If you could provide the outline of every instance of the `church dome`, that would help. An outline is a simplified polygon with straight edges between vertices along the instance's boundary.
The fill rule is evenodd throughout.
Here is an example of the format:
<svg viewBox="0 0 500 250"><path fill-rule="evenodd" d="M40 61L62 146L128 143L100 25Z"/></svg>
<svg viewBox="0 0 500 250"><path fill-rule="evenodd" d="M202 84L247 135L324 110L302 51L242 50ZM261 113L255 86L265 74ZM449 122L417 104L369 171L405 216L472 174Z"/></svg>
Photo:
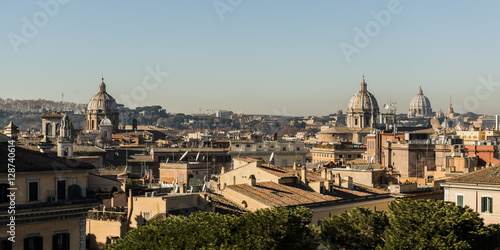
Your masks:
<svg viewBox="0 0 500 250"><path fill-rule="evenodd" d="M100 122L101 127L102 126L112 126L112 124L111 120L106 117Z"/></svg>
<svg viewBox="0 0 500 250"><path fill-rule="evenodd" d="M349 104L348 105L348 111L353 112L370 112L375 111L373 112L378 113L379 109L379 107L376 99L371 93L367 91L367 85L363 76L363 79L360 85L360 90L355 94L353 96L350 100Z"/></svg>
<svg viewBox="0 0 500 250"><path fill-rule="evenodd" d="M432 111L431 104L428 98L424 95L422 90L420 86L418 93L411 101L410 104L409 116L410 118L415 117L421 117L430 116L432 115Z"/></svg>
<svg viewBox="0 0 500 250"><path fill-rule="evenodd" d="M420 88L417 95L412 99L410 103L410 107L420 108L424 108L431 107L431 104L429 100L423 93L422 89Z"/></svg>
<svg viewBox="0 0 500 250"><path fill-rule="evenodd" d="M90 99L87 109L89 111L112 111L116 112L117 110L117 105L115 99L110 95L106 92L106 86L103 78L102 81L99 87L100 91Z"/></svg>

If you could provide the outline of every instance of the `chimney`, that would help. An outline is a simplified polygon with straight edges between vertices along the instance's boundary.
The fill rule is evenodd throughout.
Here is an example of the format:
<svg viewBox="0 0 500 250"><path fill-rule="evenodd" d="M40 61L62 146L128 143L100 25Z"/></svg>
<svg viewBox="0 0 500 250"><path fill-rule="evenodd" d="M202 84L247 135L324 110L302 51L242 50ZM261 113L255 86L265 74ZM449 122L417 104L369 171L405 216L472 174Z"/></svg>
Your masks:
<svg viewBox="0 0 500 250"><path fill-rule="evenodd" d="M353 178L349 176L348 176L344 178L344 182L342 183L342 187L349 189L353 189Z"/></svg>
<svg viewBox="0 0 500 250"><path fill-rule="evenodd" d="M131 217L133 209L133 203L132 198L133 200L132 193L132 189L129 189L129 193L127 201L128 205L127 206L127 233L130 229Z"/></svg>
<svg viewBox="0 0 500 250"><path fill-rule="evenodd" d="M296 170L297 168L297 164L295 161L293 164L293 169Z"/></svg>
<svg viewBox="0 0 500 250"><path fill-rule="evenodd" d="M327 178L326 178L328 181L333 180L333 174L332 170L327 171L327 175L326 173Z"/></svg>
<svg viewBox="0 0 500 250"><path fill-rule="evenodd" d="M306 168L304 165L301 169L301 183L304 183L302 184L307 185L307 177L306 179L307 175L306 177L307 173Z"/></svg>
<svg viewBox="0 0 500 250"><path fill-rule="evenodd" d="M253 187L257 185L255 176L254 175L250 175L249 179L250 181L249 185L250 183L250 187L251 186Z"/></svg>
<svg viewBox="0 0 500 250"><path fill-rule="evenodd" d="M223 165L221 168L220 174L221 172L221 175L225 173L225 168Z"/></svg>
<svg viewBox="0 0 500 250"><path fill-rule="evenodd" d="M341 186L342 181L341 180L340 174L338 172L335 176L335 180L334 181L336 186Z"/></svg>
<svg viewBox="0 0 500 250"><path fill-rule="evenodd" d="M496 115L495 118L495 130L498 131L499 129L499 115Z"/></svg>
<svg viewBox="0 0 500 250"><path fill-rule="evenodd" d="M324 166L321 170L321 176L323 179L327 179L327 170Z"/></svg>

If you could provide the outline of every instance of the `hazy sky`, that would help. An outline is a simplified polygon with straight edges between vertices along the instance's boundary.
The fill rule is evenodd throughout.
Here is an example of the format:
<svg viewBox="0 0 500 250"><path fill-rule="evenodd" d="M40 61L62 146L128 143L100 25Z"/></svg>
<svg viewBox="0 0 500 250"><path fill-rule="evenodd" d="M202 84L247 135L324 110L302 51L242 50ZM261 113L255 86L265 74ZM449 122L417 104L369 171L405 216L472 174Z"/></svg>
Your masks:
<svg viewBox="0 0 500 250"><path fill-rule="evenodd" d="M256 113L296 115L316 114L323 115L346 109L350 98L357 91L363 74L368 84L368 89L377 99L381 107L391 99L398 103L398 112L407 112L411 98L416 95L419 84L430 100L435 111L448 108L450 94L457 110L494 114L500 113L500 48L500 1L335 1L329 0L307 1L224 0L206 1L182 0L130 1L56 0L26 1L6 0L0 2L0 97L18 99L45 99L60 100L64 92L64 100L85 103L97 92L103 74L109 93L119 102L131 107L160 104L170 112L196 113L200 107Z"/></svg>

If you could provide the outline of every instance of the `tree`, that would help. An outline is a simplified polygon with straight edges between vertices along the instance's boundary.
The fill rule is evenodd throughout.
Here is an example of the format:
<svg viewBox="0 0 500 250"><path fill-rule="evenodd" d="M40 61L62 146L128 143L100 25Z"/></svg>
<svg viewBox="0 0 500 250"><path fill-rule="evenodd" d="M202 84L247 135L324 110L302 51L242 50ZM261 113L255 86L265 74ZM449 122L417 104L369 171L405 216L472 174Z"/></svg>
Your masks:
<svg viewBox="0 0 500 250"><path fill-rule="evenodd" d="M281 207L279 208L257 210L256 212L242 214L240 222L239 229L235 237L237 241L234 246L238 249L318 249L319 241L315 228L310 225L312 217L312 213L310 209L302 207L291 209Z"/></svg>
<svg viewBox="0 0 500 250"><path fill-rule="evenodd" d="M314 228L309 226L312 216L312 212L306 208L289 209L285 208L261 209L253 213L247 213L239 217L232 215L224 215L216 213L201 212L192 214L188 217L180 216L173 216L161 221L151 221L143 226L128 232L126 236L113 245L108 246L109 249L228 249L316 249L319 244Z"/></svg>
<svg viewBox="0 0 500 250"><path fill-rule="evenodd" d="M387 214L389 224L383 235L384 244L383 249L486 249L487 239L496 234L485 227L482 219L478 214L468 207L464 208L457 206L453 203L441 201L422 200L414 201L407 199L393 201L389 206Z"/></svg>
<svg viewBox="0 0 500 250"><path fill-rule="evenodd" d="M407 199L392 201L387 212L373 212L365 208L356 208L348 212L334 216L323 221L320 234L323 244L332 249L464 249L497 249L500 244L500 225L492 225L485 227L483 221L476 212L469 208L458 207L453 203L441 201L423 200L414 201Z"/></svg>
<svg viewBox="0 0 500 250"><path fill-rule="evenodd" d="M321 226L321 233L320 235L323 243L331 249L343 248L350 249L350 248L373 249L383 242L381 237L388 222L385 213L381 211L372 212L370 209L362 207L357 207L348 212L336 215L334 215L330 218L322 221Z"/></svg>

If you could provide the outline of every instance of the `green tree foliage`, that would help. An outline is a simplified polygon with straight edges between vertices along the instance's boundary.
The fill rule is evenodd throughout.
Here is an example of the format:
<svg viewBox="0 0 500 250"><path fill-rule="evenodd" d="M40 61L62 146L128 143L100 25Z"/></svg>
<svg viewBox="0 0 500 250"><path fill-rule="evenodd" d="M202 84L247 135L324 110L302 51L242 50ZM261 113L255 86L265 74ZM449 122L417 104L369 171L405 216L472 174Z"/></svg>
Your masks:
<svg viewBox="0 0 500 250"><path fill-rule="evenodd" d="M201 212L193 214L188 217L180 216L174 216L162 221L153 221L141 227L128 232L125 238L112 245L108 246L108 249L234 249L316 249L319 244L314 228L309 226L312 216L311 210L305 208L289 209L285 208L262 209L254 213L247 213L239 217L232 215L225 215L214 213Z"/></svg>
<svg viewBox="0 0 500 250"><path fill-rule="evenodd" d="M331 249L457 249L497 249L500 245L500 225L492 225L485 227L482 218L470 208L463 208L449 202L425 200L414 201L407 199L402 199L391 203L387 212L376 212L363 208L356 208L349 212L334 216L323 221L320 235L324 244Z"/></svg>
<svg viewBox="0 0 500 250"><path fill-rule="evenodd" d="M321 236L323 243L331 249L344 248L348 249L352 248L373 249L379 244L383 243L381 237L387 224L387 216L381 211L373 212L367 208L357 207L348 212L332 216L332 217L323 221L321 227Z"/></svg>
<svg viewBox="0 0 500 250"><path fill-rule="evenodd" d="M241 216L234 244L239 249L316 249L319 244L319 239L315 230L310 224L312 217L312 213L310 209L302 207L294 209L278 208L258 210L252 213L246 213Z"/></svg>
<svg viewBox="0 0 500 250"><path fill-rule="evenodd" d="M385 242L384 249L487 249L483 247L485 242L479 239L485 239L489 235L488 228L484 227L483 221L476 212L469 208L465 208L459 207L452 203L441 201L422 200L414 201L407 199L403 199L391 203L387 215L390 224L386 229L383 236Z"/></svg>

